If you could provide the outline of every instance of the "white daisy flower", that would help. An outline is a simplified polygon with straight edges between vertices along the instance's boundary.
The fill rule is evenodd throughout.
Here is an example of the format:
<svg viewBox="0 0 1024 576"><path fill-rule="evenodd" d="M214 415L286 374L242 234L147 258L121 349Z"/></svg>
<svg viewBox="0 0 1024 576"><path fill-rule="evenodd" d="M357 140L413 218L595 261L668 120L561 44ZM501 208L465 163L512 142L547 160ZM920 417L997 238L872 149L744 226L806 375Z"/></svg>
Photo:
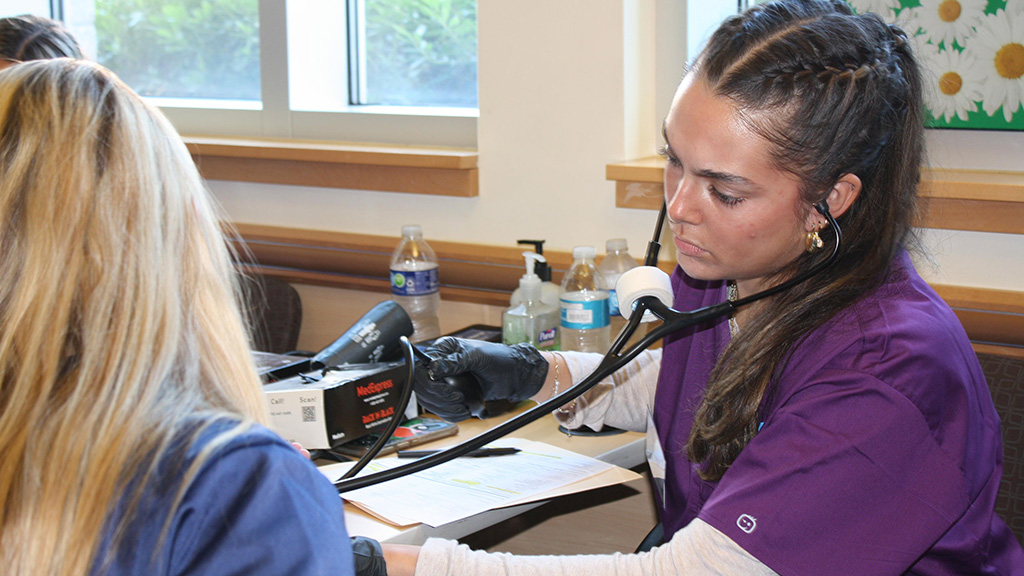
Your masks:
<svg viewBox="0 0 1024 576"><path fill-rule="evenodd" d="M984 16L987 0L921 0L921 5L911 11L911 20L922 30L924 35L935 45L943 43L944 47L949 48L955 40L960 46L964 46L968 37L973 35L974 31Z"/></svg>
<svg viewBox="0 0 1024 576"><path fill-rule="evenodd" d="M924 93L925 103L936 119L941 118L950 123L955 116L967 122L969 113L977 110L977 102L982 100L980 80L976 71L976 58L972 51L966 49L962 52L948 48L940 51L932 44L918 44L916 52L924 68L925 88Z"/></svg>
<svg viewBox="0 0 1024 576"><path fill-rule="evenodd" d="M873 12L879 15L887 22L892 22L896 13L900 6L900 0L848 0L848 2L859 15L868 12Z"/></svg>
<svg viewBox="0 0 1024 576"><path fill-rule="evenodd" d="M977 68L982 81L983 109L991 117L1002 106L1005 121L1010 122L1013 115L1020 109L1024 92L1024 4L1018 0L1008 0L1007 9L985 17L971 41L971 47L977 58Z"/></svg>

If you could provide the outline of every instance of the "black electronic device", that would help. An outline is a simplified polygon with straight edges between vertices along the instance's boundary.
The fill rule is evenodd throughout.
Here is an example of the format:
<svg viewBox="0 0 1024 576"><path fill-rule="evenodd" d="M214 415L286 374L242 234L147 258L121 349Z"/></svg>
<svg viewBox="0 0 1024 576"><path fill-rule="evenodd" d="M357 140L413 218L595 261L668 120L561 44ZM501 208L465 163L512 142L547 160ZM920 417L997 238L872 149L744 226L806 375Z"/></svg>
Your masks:
<svg viewBox="0 0 1024 576"><path fill-rule="evenodd" d="M313 368L389 361L400 357L400 349L399 338L403 336L410 337L414 333L413 323L404 309L394 301L386 300L377 304L335 341L313 356L311 360Z"/></svg>
<svg viewBox="0 0 1024 576"><path fill-rule="evenodd" d="M422 416L404 421L392 434L391 438L385 443L378 455L384 455L392 453L435 440L457 434L458 424L427 416ZM349 457L360 457L367 453L378 439L378 434L371 434L354 441L339 445L329 451Z"/></svg>
<svg viewBox="0 0 1024 576"><path fill-rule="evenodd" d="M413 334L413 325L408 315L400 305L389 299L375 305L337 339L325 348L310 357L291 355L274 355L260 352L253 354L262 375L267 382L285 379L299 374L332 366L386 362L399 359L401 355L399 340L403 336L408 337Z"/></svg>

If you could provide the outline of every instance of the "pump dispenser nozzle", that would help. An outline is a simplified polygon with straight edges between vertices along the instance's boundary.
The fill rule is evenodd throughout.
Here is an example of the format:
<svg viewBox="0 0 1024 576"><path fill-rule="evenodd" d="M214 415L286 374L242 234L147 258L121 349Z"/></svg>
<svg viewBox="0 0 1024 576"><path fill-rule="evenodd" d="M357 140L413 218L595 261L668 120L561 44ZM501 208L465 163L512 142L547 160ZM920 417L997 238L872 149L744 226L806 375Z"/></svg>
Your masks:
<svg viewBox="0 0 1024 576"><path fill-rule="evenodd" d="M540 264L545 264L546 260L540 253L525 251L521 253L524 256L526 273L525 276L539 276L536 271Z"/></svg>
<svg viewBox="0 0 1024 576"><path fill-rule="evenodd" d="M534 252L524 252L523 256L527 259L527 275L533 274L540 280L540 300L558 310L560 295L560 286L551 282L552 271L546 259L542 255L544 240L526 240L517 240L520 245L530 245L534 247ZM522 295L523 289L519 286L513 292L510 298L510 303L513 307L523 301Z"/></svg>
<svg viewBox="0 0 1024 576"><path fill-rule="evenodd" d="M541 297L541 279L535 272L536 266L540 263L546 263L546 259L541 255L534 252L524 251L522 254L525 260L525 273L519 281L520 295L523 301L538 301Z"/></svg>
<svg viewBox="0 0 1024 576"><path fill-rule="evenodd" d="M551 269L544 258L539 258L534 269L542 282L551 282ZM532 245L536 254L542 257L543 253L543 245L546 240L536 240L523 239L517 240L517 244L522 245Z"/></svg>

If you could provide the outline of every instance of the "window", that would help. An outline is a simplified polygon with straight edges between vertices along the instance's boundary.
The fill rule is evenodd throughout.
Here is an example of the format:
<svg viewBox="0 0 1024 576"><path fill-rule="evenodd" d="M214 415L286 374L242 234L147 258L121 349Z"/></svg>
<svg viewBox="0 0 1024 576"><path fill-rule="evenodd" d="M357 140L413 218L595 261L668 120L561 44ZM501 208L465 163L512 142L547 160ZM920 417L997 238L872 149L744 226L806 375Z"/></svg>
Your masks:
<svg viewBox="0 0 1024 576"><path fill-rule="evenodd" d="M477 108L476 15L476 0L355 0L349 2L349 32L356 42L350 42L351 102L357 104L400 105L424 105L469 108Z"/></svg>
<svg viewBox="0 0 1024 576"><path fill-rule="evenodd" d="M687 0L687 47L688 53L691 57L697 54L704 43L725 18L744 11L753 6L764 3L769 0L716 0L712 1L702 0Z"/></svg>
<svg viewBox="0 0 1024 576"><path fill-rule="evenodd" d="M352 107L406 107L431 108L443 114L445 108L475 111L477 105L476 0L350 0L311 10L308 3L291 2L288 9L289 65L292 109L340 111ZM348 54L342 60L338 54Z"/></svg>
<svg viewBox="0 0 1024 576"><path fill-rule="evenodd" d="M50 0L0 0L0 17L13 16L27 13L41 15L48 15L50 7Z"/></svg>
<svg viewBox="0 0 1024 576"><path fill-rule="evenodd" d="M695 57L703 45L724 19L744 9L744 0L735 1L731 0L723 0L712 2L689 0L688 4L686 25L687 31L687 53L689 58Z"/></svg>
<svg viewBox="0 0 1024 576"><path fill-rule="evenodd" d="M474 147L476 135L476 0L209 0L65 0L51 2L89 55L110 68L136 90L159 105L182 133Z"/></svg>
<svg viewBox="0 0 1024 576"><path fill-rule="evenodd" d="M221 101L223 107L257 108L261 98L259 18L258 0L199 0L170 2L150 0L64 0L63 8L65 22L86 45L87 53L117 74L143 96L165 99L194 100L199 107L212 105L205 100Z"/></svg>

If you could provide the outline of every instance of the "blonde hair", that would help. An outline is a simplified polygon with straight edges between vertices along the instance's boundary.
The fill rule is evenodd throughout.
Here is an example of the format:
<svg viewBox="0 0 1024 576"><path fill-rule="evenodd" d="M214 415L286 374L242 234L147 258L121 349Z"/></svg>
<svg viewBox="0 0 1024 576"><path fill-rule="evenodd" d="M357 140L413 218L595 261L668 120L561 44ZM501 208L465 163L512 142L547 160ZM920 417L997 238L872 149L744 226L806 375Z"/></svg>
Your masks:
<svg viewBox="0 0 1024 576"><path fill-rule="evenodd" d="M59 59L18 64L0 73L0 328L0 561L6 574L85 575L109 554L99 548L109 513L122 503L128 507L118 531L123 533L143 487L153 480L153 469L174 439L198 434L194 422L227 417L240 422L209 445L186 472L177 497L216 447L254 422L266 423L268 416L258 377L252 364L229 253L214 208L184 144L164 117L102 66L82 61ZM128 483L139 489L123 501Z"/></svg>

